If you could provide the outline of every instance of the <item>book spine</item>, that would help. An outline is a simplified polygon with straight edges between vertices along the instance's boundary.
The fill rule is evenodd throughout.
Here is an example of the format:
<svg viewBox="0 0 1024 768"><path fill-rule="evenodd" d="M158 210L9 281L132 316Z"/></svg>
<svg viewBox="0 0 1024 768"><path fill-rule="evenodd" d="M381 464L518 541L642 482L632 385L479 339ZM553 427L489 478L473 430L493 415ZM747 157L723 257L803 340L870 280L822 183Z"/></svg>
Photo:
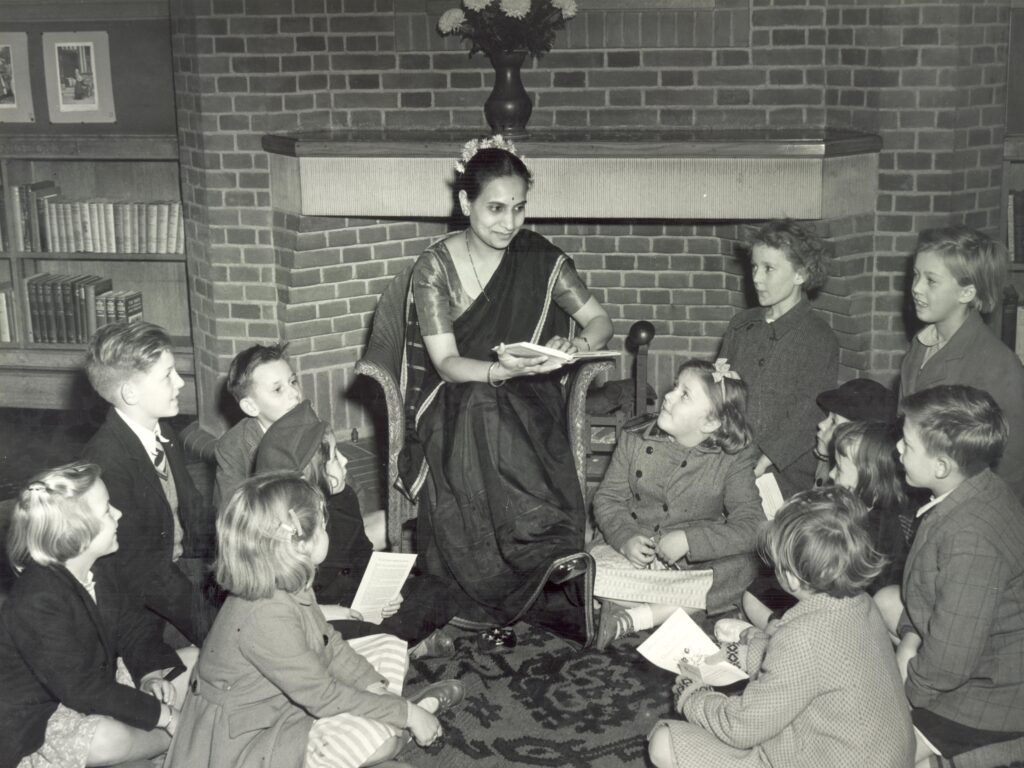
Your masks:
<svg viewBox="0 0 1024 768"><path fill-rule="evenodd" d="M37 342L41 340L41 318L39 308L39 296L37 283L40 275L35 275L24 278L25 295L27 299L29 320L28 331L28 342Z"/></svg>
<svg viewBox="0 0 1024 768"><path fill-rule="evenodd" d="M58 238L61 244L60 251L65 252L73 251L73 243L70 237L68 209L68 204L64 201L55 206L55 214L57 214Z"/></svg>
<svg viewBox="0 0 1024 768"><path fill-rule="evenodd" d="M95 327L93 330L94 334L96 329L104 327L107 323L106 302L106 292L102 293L97 291L94 297L94 309Z"/></svg>
<svg viewBox="0 0 1024 768"><path fill-rule="evenodd" d="M43 341L47 343L55 343L57 339L56 320L54 311L56 304L54 300L54 284L59 277L54 276L50 276L40 284L40 293L42 298L41 305L41 312L45 328Z"/></svg>
<svg viewBox="0 0 1024 768"><path fill-rule="evenodd" d="M7 343L12 341L9 315L8 292L6 288L0 290L0 343Z"/></svg>
<svg viewBox="0 0 1024 768"><path fill-rule="evenodd" d="M83 247L86 252L97 252L100 250L99 245L95 207L94 203L82 202L82 225Z"/></svg>
<svg viewBox="0 0 1024 768"><path fill-rule="evenodd" d="M116 243L114 203L110 201L103 201L100 205L106 249L105 252L110 253L117 252Z"/></svg>
<svg viewBox="0 0 1024 768"><path fill-rule="evenodd" d="M17 251L25 251L25 246L24 233L22 228L21 209L21 188L15 184L7 188L10 196L9 211L9 220L12 224L11 239L12 250Z"/></svg>
<svg viewBox="0 0 1024 768"><path fill-rule="evenodd" d="M124 308L124 321L128 323L133 323L143 321L143 294L139 291L126 291L123 296Z"/></svg>
<svg viewBox="0 0 1024 768"><path fill-rule="evenodd" d="M161 202L156 204L157 208L157 223L156 246L156 253L165 254L168 252L169 202Z"/></svg>
<svg viewBox="0 0 1024 768"><path fill-rule="evenodd" d="M135 252L140 253L145 252L146 246L146 233L147 207L145 203L140 202L135 204L136 210L137 244Z"/></svg>
<svg viewBox="0 0 1024 768"><path fill-rule="evenodd" d="M1023 364L1024 362L1024 305L1018 305L1016 312L1016 327L1015 352Z"/></svg>
<svg viewBox="0 0 1024 768"><path fill-rule="evenodd" d="M39 224L37 199L35 191L28 187L23 202L26 208L25 213L28 226L29 236L29 243L33 252L40 252L43 250L42 245L42 236Z"/></svg>
<svg viewBox="0 0 1024 768"><path fill-rule="evenodd" d="M159 204L155 203L146 203L146 245L145 252L152 254L157 252L157 241L159 210Z"/></svg>
<svg viewBox="0 0 1024 768"><path fill-rule="evenodd" d="M114 210L115 216L115 248L117 253L124 253L128 252L126 245L126 237L127 207L127 203L117 203Z"/></svg>
<svg viewBox="0 0 1024 768"><path fill-rule="evenodd" d="M1024 190L1014 190L1013 197L1012 217L1014 233L1014 260L1018 263L1024 263Z"/></svg>
<svg viewBox="0 0 1024 768"><path fill-rule="evenodd" d="M169 205L168 237L167 252L173 254L179 253L178 249L179 235L178 231L180 223L181 205L180 201L171 201Z"/></svg>
<svg viewBox="0 0 1024 768"><path fill-rule="evenodd" d="M74 246L76 251L83 252L85 248L84 243L84 228L83 221L86 214L86 210L84 204L80 201L73 201L71 204L71 217L72 231Z"/></svg>

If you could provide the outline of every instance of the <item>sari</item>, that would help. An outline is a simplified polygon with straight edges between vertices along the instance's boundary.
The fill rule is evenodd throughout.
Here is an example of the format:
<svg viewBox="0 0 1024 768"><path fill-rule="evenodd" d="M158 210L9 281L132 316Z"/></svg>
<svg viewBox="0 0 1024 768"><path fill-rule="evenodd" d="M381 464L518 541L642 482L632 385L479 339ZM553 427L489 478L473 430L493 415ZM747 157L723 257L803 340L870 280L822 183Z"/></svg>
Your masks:
<svg viewBox="0 0 1024 768"><path fill-rule="evenodd" d="M428 571L450 578L470 601L467 619L511 624L533 607L558 613L544 593L552 564L584 550L585 507L569 443L561 372L510 379L497 388L481 382L444 383L425 352L411 284L406 308L407 328L402 387L405 394L407 435L399 466L404 489L414 501L427 486L430 504L420 503L420 548L438 556L425 558ZM522 229L510 244L504 258L482 292L452 325L460 356L476 359L495 359L493 348L502 342L530 341L541 344L555 335L569 335L571 318L553 302L552 291L561 269L572 268L568 257L538 234ZM565 605L568 613L578 613L582 607ZM584 601L586 589L569 602Z"/></svg>

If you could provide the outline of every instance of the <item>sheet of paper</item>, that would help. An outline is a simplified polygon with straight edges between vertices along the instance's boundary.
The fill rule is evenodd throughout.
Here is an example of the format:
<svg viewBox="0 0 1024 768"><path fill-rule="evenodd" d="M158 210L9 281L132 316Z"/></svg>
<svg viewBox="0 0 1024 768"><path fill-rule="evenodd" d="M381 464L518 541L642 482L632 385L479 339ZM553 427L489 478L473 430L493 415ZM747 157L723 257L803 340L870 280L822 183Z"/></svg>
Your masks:
<svg viewBox="0 0 1024 768"><path fill-rule="evenodd" d="M760 494L764 513L768 520L773 520L778 511L784 503L784 499L774 474L769 472L764 474L757 478L755 482Z"/></svg>
<svg viewBox="0 0 1024 768"><path fill-rule="evenodd" d="M703 658L717 652L719 648L683 609L678 609L636 649L655 665L675 674L679 672L678 663L684 659L699 666L705 683L714 686L725 686L748 678L747 674L725 660L711 665L703 662Z"/></svg>
<svg viewBox="0 0 1024 768"><path fill-rule="evenodd" d="M350 608L360 612L365 621L375 624L380 624L382 620L382 610L385 605L398 596L412 568L416 558L416 554L373 552Z"/></svg>

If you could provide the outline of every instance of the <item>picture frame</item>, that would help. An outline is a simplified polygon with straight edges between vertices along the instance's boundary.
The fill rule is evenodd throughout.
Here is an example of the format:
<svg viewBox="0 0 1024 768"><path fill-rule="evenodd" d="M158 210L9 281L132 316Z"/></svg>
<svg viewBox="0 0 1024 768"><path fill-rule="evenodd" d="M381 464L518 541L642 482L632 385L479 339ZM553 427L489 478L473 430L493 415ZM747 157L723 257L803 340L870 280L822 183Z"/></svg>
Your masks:
<svg viewBox="0 0 1024 768"><path fill-rule="evenodd" d="M0 122L27 123L35 122L28 58L28 37L26 32L0 32Z"/></svg>
<svg viewBox="0 0 1024 768"><path fill-rule="evenodd" d="M51 123L106 123L117 122L112 84L108 33L102 31L86 32L50 32L42 34L42 41L48 110Z"/></svg>

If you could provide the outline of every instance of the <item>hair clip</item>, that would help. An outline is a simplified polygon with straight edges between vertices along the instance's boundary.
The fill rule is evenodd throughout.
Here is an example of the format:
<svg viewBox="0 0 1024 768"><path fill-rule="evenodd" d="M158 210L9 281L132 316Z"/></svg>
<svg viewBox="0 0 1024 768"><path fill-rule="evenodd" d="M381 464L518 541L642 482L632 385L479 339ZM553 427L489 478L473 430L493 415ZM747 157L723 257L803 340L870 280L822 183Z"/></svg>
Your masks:
<svg viewBox="0 0 1024 768"><path fill-rule="evenodd" d="M725 387L724 378L732 379L741 382L741 378L737 371L731 370L726 358L718 358L714 363L714 369L711 373L713 381L721 383L723 394L725 393Z"/></svg>
<svg viewBox="0 0 1024 768"><path fill-rule="evenodd" d="M466 166L469 162L480 150L494 148L504 150L517 157L522 158L511 139L505 139L501 133L481 139L471 139L462 146L461 160L455 164L455 170L460 174L465 173Z"/></svg>

